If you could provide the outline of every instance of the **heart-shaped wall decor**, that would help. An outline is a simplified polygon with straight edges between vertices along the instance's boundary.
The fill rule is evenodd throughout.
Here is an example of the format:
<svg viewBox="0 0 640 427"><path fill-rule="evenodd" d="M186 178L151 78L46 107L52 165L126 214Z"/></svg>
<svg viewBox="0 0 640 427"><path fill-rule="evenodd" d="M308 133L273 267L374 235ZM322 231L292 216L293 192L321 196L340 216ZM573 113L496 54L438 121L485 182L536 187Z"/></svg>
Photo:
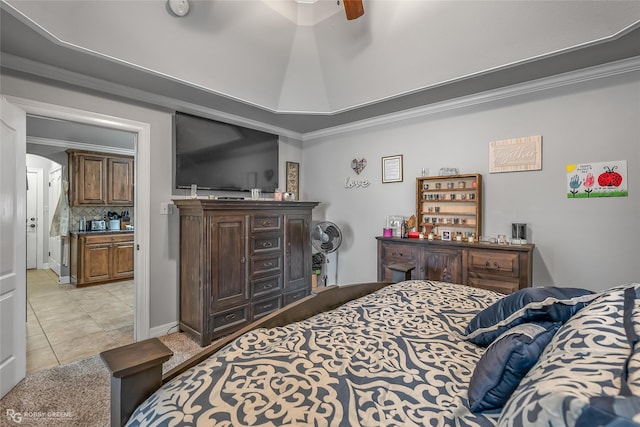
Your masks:
<svg viewBox="0 0 640 427"><path fill-rule="evenodd" d="M360 174L365 168L367 164L366 159L363 158L359 160L357 159L353 159L351 163L351 168L357 173L355 174Z"/></svg>

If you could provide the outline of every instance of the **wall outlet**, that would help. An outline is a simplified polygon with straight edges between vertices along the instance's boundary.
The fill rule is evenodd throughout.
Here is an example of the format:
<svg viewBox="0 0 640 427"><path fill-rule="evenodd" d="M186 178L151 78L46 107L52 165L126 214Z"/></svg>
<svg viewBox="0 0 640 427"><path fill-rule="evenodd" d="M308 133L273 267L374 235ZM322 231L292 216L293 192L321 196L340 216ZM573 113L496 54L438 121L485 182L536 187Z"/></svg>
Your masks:
<svg viewBox="0 0 640 427"><path fill-rule="evenodd" d="M160 213L162 215L169 215L173 214L173 204L169 202L161 202Z"/></svg>

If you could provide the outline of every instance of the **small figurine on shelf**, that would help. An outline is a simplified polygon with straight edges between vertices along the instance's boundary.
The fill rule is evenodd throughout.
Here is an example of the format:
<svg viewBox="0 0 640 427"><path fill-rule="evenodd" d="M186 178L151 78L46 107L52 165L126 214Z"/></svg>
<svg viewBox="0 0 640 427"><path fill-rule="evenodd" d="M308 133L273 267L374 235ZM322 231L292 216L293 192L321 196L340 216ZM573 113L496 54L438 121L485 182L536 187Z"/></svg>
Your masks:
<svg viewBox="0 0 640 427"><path fill-rule="evenodd" d="M403 221L401 227L401 238L408 238L409 236L409 225L407 221Z"/></svg>

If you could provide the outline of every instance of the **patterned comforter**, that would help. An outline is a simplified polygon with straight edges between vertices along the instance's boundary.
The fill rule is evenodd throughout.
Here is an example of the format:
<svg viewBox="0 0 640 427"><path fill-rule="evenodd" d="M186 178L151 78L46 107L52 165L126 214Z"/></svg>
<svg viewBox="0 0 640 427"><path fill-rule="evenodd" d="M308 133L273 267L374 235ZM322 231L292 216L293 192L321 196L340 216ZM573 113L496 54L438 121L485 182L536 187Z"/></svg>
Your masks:
<svg viewBox="0 0 640 427"><path fill-rule="evenodd" d="M467 324L474 315L500 298L500 294L460 285L425 281L408 281L392 285L333 310L284 327L256 330L242 336L202 363L166 384L136 410L127 425L136 426L166 425L247 426L314 425L319 426L418 426L495 426L499 414L473 413L468 409L467 387L474 368L484 349L460 339Z"/></svg>

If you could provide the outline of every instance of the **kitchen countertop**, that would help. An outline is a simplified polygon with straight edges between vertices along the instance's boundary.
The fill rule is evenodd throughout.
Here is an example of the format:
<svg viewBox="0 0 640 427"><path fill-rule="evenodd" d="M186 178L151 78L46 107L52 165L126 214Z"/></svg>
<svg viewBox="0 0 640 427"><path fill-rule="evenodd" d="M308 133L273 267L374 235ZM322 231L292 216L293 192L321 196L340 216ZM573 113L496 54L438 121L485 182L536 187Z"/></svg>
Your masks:
<svg viewBox="0 0 640 427"><path fill-rule="evenodd" d="M94 231L88 230L90 231L75 231L69 232L73 235L83 235L102 234L115 234L132 233L135 231L133 230L98 230Z"/></svg>

